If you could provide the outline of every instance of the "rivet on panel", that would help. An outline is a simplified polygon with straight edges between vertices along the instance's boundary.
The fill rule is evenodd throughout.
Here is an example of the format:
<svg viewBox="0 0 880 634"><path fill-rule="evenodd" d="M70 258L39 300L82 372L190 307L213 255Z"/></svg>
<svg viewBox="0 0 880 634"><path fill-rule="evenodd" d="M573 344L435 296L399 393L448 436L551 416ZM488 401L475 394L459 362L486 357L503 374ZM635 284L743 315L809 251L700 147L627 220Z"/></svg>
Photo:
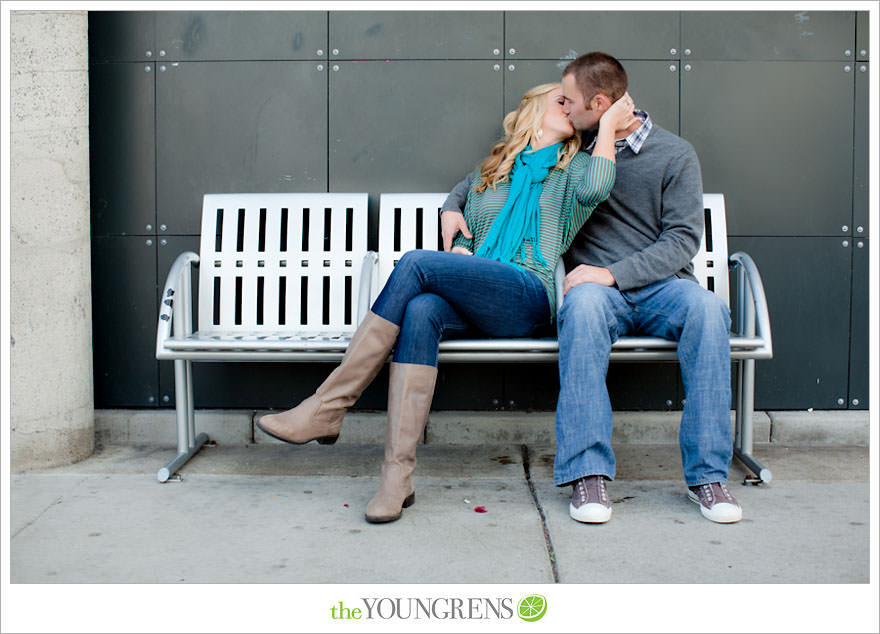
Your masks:
<svg viewBox="0 0 880 634"><path fill-rule="evenodd" d="M857 242L857 248L863 248L864 246L864 242L862 241Z"/></svg>
<svg viewBox="0 0 880 634"><path fill-rule="evenodd" d="M161 65L159 68L160 72L166 72L167 69L165 65Z"/></svg>
<svg viewBox="0 0 880 634"><path fill-rule="evenodd" d="M859 233L863 233L864 231L864 227L862 226L857 226L856 231Z"/></svg>
<svg viewBox="0 0 880 634"><path fill-rule="evenodd" d="M510 55L515 55L516 53L516 49L514 48L510 48L508 52L509 52Z"/></svg>
<svg viewBox="0 0 880 634"><path fill-rule="evenodd" d="M339 55L339 49L333 49L332 52L333 55Z"/></svg>
<svg viewBox="0 0 880 634"><path fill-rule="evenodd" d="M152 57L152 52L151 50L147 50L145 53L145 56L148 58Z"/></svg>
<svg viewBox="0 0 880 634"><path fill-rule="evenodd" d="M322 49L318 49L316 52L316 55L319 56L323 56L324 53Z"/></svg>
<svg viewBox="0 0 880 634"><path fill-rule="evenodd" d="M148 397L148 402L153 403L155 402L155 396L152 396L152 395Z"/></svg>
<svg viewBox="0 0 880 634"><path fill-rule="evenodd" d="M854 406L858 406L860 402L858 398L852 400L852 405Z"/></svg>
<svg viewBox="0 0 880 634"><path fill-rule="evenodd" d="M842 241L842 247L847 247L849 246L849 242L846 240Z"/></svg>
<svg viewBox="0 0 880 634"><path fill-rule="evenodd" d="M852 68L850 65L846 65L845 67L844 65L844 71L847 73L851 72Z"/></svg>
<svg viewBox="0 0 880 634"><path fill-rule="evenodd" d="M670 50L670 54L672 55L676 55L677 53L677 49L675 48L671 48Z"/></svg>
<svg viewBox="0 0 880 634"><path fill-rule="evenodd" d="M167 246L168 243L166 239L161 239L160 241L160 245L163 246Z"/></svg>
<svg viewBox="0 0 880 634"><path fill-rule="evenodd" d="M165 57L166 55L166 51L164 50L160 50L159 52L159 56L161 57Z"/></svg>
<svg viewBox="0 0 880 634"><path fill-rule="evenodd" d="M842 398L838 398L837 401L838 405L842 405L841 406L845 404L845 400Z"/></svg>
<svg viewBox="0 0 880 634"><path fill-rule="evenodd" d="M500 49L496 48L494 49L493 50L493 55L500 55Z"/></svg>
<svg viewBox="0 0 880 634"><path fill-rule="evenodd" d="M508 66L508 70L510 71L514 71L516 67L514 67L516 66L512 64Z"/></svg>
<svg viewBox="0 0 880 634"><path fill-rule="evenodd" d="M324 66L321 64L320 64L316 66L316 70L321 71L322 71L324 70Z"/></svg>
<svg viewBox="0 0 880 634"><path fill-rule="evenodd" d="M151 72L152 69L150 65L146 65L144 69L147 73Z"/></svg>
<svg viewBox="0 0 880 634"><path fill-rule="evenodd" d="M332 69L334 72L338 72L340 69L339 65L333 65Z"/></svg>
<svg viewBox="0 0 880 634"><path fill-rule="evenodd" d="M164 232L165 231L167 231L167 225L163 224L161 225L160 226L160 230Z"/></svg>
<svg viewBox="0 0 880 634"><path fill-rule="evenodd" d="M687 48L684 50L684 54L689 56L690 54L691 56L691 49Z"/></svg>
<svg viewBox="0 0 880 634"><path fill-rule="evenodd" d="M151 239L149 239L145 241L146 246L152 246L153 242Z"/></svg>
<svg viewBox="0 0 880 634"><path fill-rule="evenodd" d="M145 228L147 232L148 231L152 231L153 230L153 226L151 224L147 224Z"/></svg>
<svg viewBox="0 0 880 634"><path fill-rule="evenodd" d="M677 65L673 64L669 66L669 70L672 72L675 72L677 67L675 66Z"/></svg>
<svg viewBox="0 0 880 634"><path fill-rule="evenodd" d="M841 229L843 232L847 232L849 228L848 227L847 225L843 225L841 228Z"/></svg>
<svg viewBox="0 0 880 634"><path fill-rule="evenodd" d="M691 71L692 67L690 64L686 64L684 67L684 70L687 71Z"/></svg>
<svg viewBox="0 0 880 634"><path fill-rule="evenodd" d="M863 64L863 65L860 66L859 71L863 73L867 72L867 66Z"/></svg>
<svg viewBox="0 0 880 634"><path fill-rule="evenodd" d="M496 71L500 71L501 66L498 64L494 64L493 66L493 70Z"/></svg>
<svg viewBox="0 0 880 634"><path fill-rule="evenodd" d="M166 403L170 402L170 396L166 394L167 395L163 395L162 400Z"/></svg>
<svg viewBox="0 0 880 634"><path fill-rule="evenodd" d="M867 50L865 49L861 49L860 52L860 56L865 57L867 56Z"/></svg>
<svg viewBox="0 0 880 634"><path fill-rule="evenodd" d="M673 402L672 401L671 399L667 399L665 403L667 407L672 407Z"/></svg>
<svg viewBox="0 0 880 634"><path fill-rule="evenodd" d="M846 49L844 52L844 54L846 57L850 57L852 55L852 51L850 49Z"/></svg>

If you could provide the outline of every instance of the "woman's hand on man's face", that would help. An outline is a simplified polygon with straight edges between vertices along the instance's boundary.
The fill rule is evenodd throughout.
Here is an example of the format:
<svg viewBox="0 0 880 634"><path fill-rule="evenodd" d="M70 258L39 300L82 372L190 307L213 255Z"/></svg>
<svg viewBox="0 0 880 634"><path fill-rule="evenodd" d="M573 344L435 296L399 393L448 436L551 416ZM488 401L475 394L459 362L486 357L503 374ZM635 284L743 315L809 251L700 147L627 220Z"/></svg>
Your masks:
<svg viewBox="0 0 880 634"><path fill-rule="evenodd" d="M600 125L605 124L613 127L616 132L624 131L630 127L637 119L634 115L634 103L628 91L605 111L600 119Z"/></svg>

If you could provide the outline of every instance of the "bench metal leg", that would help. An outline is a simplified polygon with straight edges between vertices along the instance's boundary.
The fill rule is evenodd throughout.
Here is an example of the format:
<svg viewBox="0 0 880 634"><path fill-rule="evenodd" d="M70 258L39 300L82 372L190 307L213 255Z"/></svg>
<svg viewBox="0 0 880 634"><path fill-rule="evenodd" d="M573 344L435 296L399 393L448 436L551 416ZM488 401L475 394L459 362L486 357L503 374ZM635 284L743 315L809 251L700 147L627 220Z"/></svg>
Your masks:
<svg viewBox="0 0 880 634"><path fill-rule="evenodd" d="M190 459L195 455L208 440L207 434L201 433L196 436L195 431L193 390L192 385L192 365L191 361L175 360L175 391L178 453L176 457L158 471L157 477L159 482L165 482Z"/></svg>
<svg viewBox="0 0 880 634"><path fill-rule="evenodd" d="M753 447L753 417L754 411L755 359L749 360L741 360L738 365L738 379L736 417L736 434L734 442L734 455L763 482L768 483L772 480L772 472L755 459L752 453Z"/></svg>

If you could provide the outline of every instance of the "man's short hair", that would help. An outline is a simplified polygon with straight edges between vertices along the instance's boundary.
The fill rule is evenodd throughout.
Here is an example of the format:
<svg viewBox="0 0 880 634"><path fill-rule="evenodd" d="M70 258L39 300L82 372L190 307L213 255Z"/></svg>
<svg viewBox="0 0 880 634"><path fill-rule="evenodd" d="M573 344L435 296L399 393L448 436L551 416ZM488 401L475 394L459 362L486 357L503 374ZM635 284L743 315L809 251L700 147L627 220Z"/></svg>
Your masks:
<svg viewBox="0 0 880 634"><path fill-rule="evenodd" d="M604 93L614 102L624 95L628 87L627 75L623 67L617 59L603 52L593 52L582 55L571 62L563 70L563 76L573 73L578 87L587 101L597 94Z"/></svg>

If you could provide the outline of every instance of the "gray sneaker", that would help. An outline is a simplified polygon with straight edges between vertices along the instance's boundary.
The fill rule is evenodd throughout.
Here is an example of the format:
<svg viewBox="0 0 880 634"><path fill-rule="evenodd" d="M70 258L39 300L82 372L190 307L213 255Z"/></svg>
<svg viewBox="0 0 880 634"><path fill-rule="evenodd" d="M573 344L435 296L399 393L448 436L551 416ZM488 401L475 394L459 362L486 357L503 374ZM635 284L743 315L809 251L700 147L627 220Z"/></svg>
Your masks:
<svg viewBox="0 0 880 634"><path fill-rule="evenodd" d="M604 477L599 474L578 479L573 485L573 491L570 506L570 516L577 521L587 523L604 523L611 519L612 509L606 490Z"/></svg>
<svg viewBox="0 0 880 634"><path fill-rule="evenodd" d="M689 486L688 496L690 500L700 505L700 509L703 516L712 521L720 523L736 523L742 518L742 510L740 504L729 491L725 483L719 482L714 482L708 484Z"/></svg>

